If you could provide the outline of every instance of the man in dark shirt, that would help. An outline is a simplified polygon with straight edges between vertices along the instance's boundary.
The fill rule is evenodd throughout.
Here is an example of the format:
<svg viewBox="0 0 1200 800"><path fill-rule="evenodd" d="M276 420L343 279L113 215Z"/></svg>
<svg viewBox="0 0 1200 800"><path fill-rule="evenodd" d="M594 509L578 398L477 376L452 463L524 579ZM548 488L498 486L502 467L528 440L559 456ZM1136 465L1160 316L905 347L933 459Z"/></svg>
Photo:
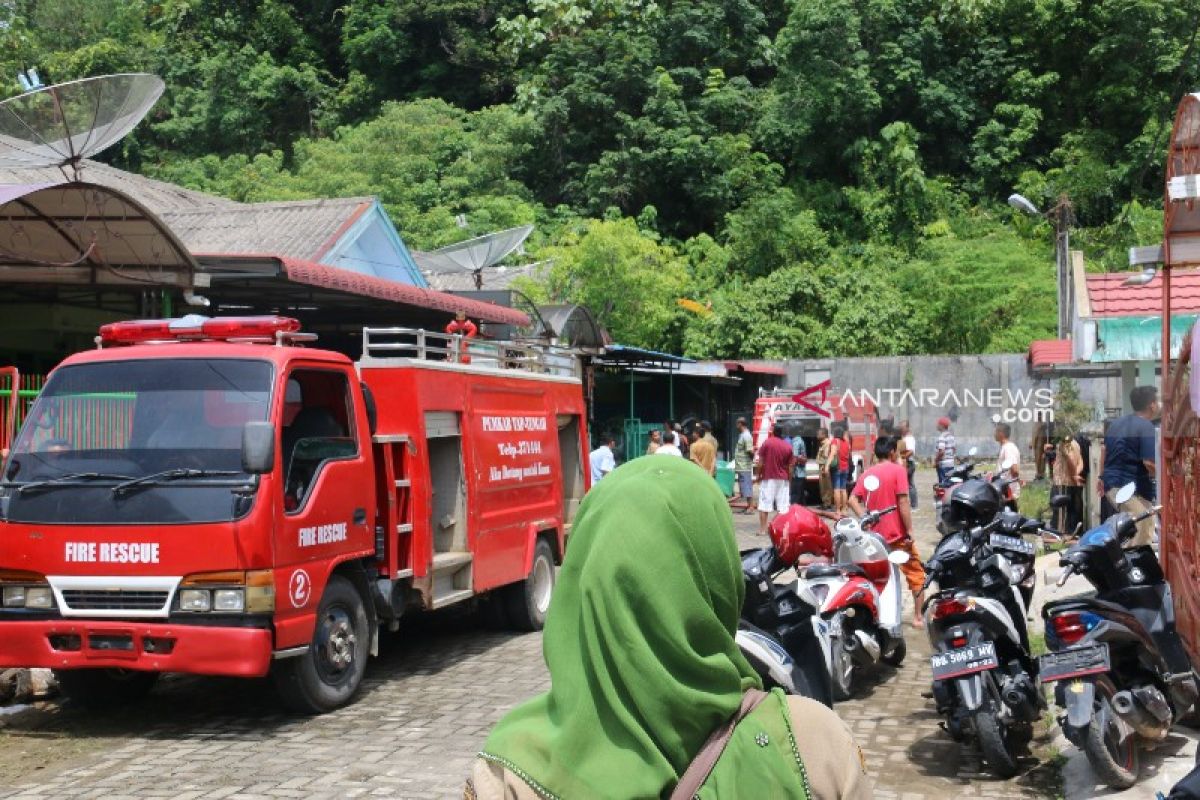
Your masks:
<svg viewBox="0 0 1200 800"><path fill-rule="evenodd" d="M771 434L760 447L756 459L760 465L761 475L759 501L760 534L766 535L771 512L780 513L788 512L790 505L789 479L794 460L792 448L783 437L784 433L782 425L775 425Z"/></svg>
<svg viewBox="0 0 1200 800"><path fill-rule="evenodd" d="M1156 389L1150 385L1133 388L1129 396L1133 413L1119 418L1110 424L1104 440L1105 456L1101 479L1106 497L1118 509L1136 515L1142 513L1151 506L1155 497L1155 460L1157 431L1152 421L1158 416L1160 409ZM1137 536L1127 545L1131 547L1149 544L1153 538L1154 522L1152 517L1139 523ZM1117 507L1114 496L1120 488L1131 482L1136 484L1136 495L1127 502Z"/></svg>

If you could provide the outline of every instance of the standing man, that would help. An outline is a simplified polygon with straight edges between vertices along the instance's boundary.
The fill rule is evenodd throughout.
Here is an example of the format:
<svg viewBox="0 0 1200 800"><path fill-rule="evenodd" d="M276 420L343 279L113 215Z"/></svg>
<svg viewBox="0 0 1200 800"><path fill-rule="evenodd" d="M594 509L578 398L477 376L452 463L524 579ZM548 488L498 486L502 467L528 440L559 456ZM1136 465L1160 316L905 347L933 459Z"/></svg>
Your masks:
<svg viewBox="0 0 1200 800"><path fill-rule="evenodd" d="M1053 464L1047 457L1049 448L1053 443L1053 437L1049 434L1048 427L1051 423L1045 422L1035 422L1033 430L1033 436L1031 444L1031 450L1035 459L1035 479L1041 481L1044 477L1048 467L1053 475Z"/></svg>
<svg viewBox="0 0 1200 800"><path fill-rule="evenodd" d="M831 475L835 509L838 513L844 513L847 507L847 494L851 465L851 443L844 427L834 428L833 434L836 445L836 453L831 448Z"/></svg>
<svg viewBox="0 0 1200 800"><path fill-rule="evenodd" d="M456 313L456 319L447 324L444 330L448 334L463 337L459 341L459 363L469 364L471 360L468 351L469 340L475 337L478 332L478 327L468 319L465 312L461 310Z"/></svg>
<svg viewBox="0 0 1200 800"><path fill-rule="evenodd" d="M901 438L897 446L901 449L900 462L906 469L909 486L910 505L913 510L918 509L918 500L914 479L916 467L916 460L915 456L916 444L915 436L912 434L908 420L900 422L899 431Z"/></svg>
<svg viewBox="0 0 1200 800"><path fill-rule="evenodd" d="M791 443L793 458L792 474L789 494L791 502L803 505L807 503L806 474L807 455L805 442L798 431L792 438Z"/></svg>
<svg viewBox="0 0 1200 800"><path fill-rule="evenodd" d="M689 449L689 457L691 461L701 467L711 477L715 477L716 449L704 436L704 432L701 425L695 425L691 433L691 443Z"/></svg>
<svg viewBox="0 0 1200 800"><path fill-rule="evenodd" d="M665 430L662 434L662 444L656 449L654 454L678 457L683 457L683 453L676 443L679 441L679 435L673 431L669 430Z"/></svg>
<svg viewBox="0 0 1200 800"><path fill-rule="evenodd" d="M956 465L956 442L954 434L950 431L951 419L943 416L937 420L937 427L939 434L936 443L935 465L939 484L945 481L948 474Z"/></svg>
<svg viewBox="0 0 1200 800"><path fill-rule="evenodd" d="M882 516L874 528L886 541L890 549L906 552L910 558L901 568L914 599L913 627L920 628L924 626L921 592L926 576L912 538L912 517L909 501L907 472L899 462L896 438L882 437L876 440L874 448L876 463L863 474L862 478L873 474L879 479L880 488L868 496L863 480L859 480L848 503L854 514L861 516L868 511L881 510L895 505L897 510Z"/></svg>
<svg viewBox="0 0 1200 800"><path fill-rule="evenodd" d="M1011 426L1006 423L997 423L995 430L994 437L1000 446L998 458L996 475L1011 479L1005 490L1006 505L1013 510L1017 510L1021 491L1020 474L1020 453L1016 444L1011 441Z"/></svg>
<svg viewBox="0 0 1200 800"><path fill-rule="evenodd" d="M734 469L739 496L745 501L744 513L750 512L753 493L753 483L752 476L754 452L753 438L745 418L740 416L736 422L738 434L734 449Z"/></svg>
<svg viewBox="0 0 1200 800"><path fill-rule="evenodd" d="M1153 504L1156 494L1156 443L1157 431L1152 420L1156 419L1160 411L1157 389L1152 386L1139 386L1130 391L1130 401L1133 413L1120 417L1109 425L1104 442L1104 465L1101 477L1104 492L1110 504L1122 511L1137 515L1149 509ZM1127 547L1135 547L1152 543L1155 519L1151 517L1138 524L1137 534ZM1136 493L1130 500L1118 507L1115 502L1115 494L1121 487L1130 482L1136 483Z"/></svg>
<svg viewBox="0 0 1200 800"><path fill-rule="evenodd" d="M1051 462L1052 496L1067 495L1069 501L1067 506L1056 510L1057 524L1058 530L1064 535L1073 534L1082 517L1084 479L1082 454L1079 445L1070 434L1064 432L1058 444L1052 459L1049 451L1056 446L1051 443L1046 443L1047 457Z"/></svg>
<svg viewBox="0 0 1200 800"><path fill-rule="evenodd" d="M616 443L615 435L605 433L601 440L601 445L591 452L589 457L591 469L591 477L593 486L616 467L613 451Z"/></svg>
<svg viewBox="0 0 1200 800"><path fill-rule="evenodd" d="M830 453L832 442L827 428L822 427L817 431L818 445L817 460L819 476L820 501L823 509L833 510L833 494L831 477L829 473Z"/></svg>
<svg viewBox="0 0 1200 800"><path fill-rule="evenodd" d="M659 429L654 429L649 432L649 441L645 455L651 455L655 453L662 444L662 433Z"/></svg>
<svg viewBox="0 0 1200 800"><path fill-rule="evenodd" d="M766 535L771 511L785 513L790 508L789 477L793 460L792 449L785 440L782 426L776 423L770 435L758 450L757 459L760 465L761 475L758 506L760 523L760 535Z"/></svg>
<svg viewBox="0 0 1200 800"><path fill-rule="evenodd" d="M711 422L707 420L703 420L699 424L703 432L703 438L712 446L714 453L720 450L719 442L713 433L713 427Z"/></svg>

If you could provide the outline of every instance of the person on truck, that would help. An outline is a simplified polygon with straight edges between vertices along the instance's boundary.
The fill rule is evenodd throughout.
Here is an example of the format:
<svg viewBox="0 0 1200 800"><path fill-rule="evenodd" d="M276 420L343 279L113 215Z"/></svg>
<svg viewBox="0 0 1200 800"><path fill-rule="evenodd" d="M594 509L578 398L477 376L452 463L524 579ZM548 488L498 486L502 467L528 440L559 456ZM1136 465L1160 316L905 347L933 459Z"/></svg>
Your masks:
<svg viewBox="0 0 1200 800"><path fill-rule="evenodd" d="M579 511L545 629L543 650L551 680L550 690L509 712L491 731L474 766L463 796L477 800L610 797L619 798L665 798L673 795L760 798L869 798L873 791L862 754L845 724L829 709L813 700L772 691L737 725L723 752L701 763L713 765L703 786L681 781L715 730L735 720L747 694L755 699L761 683L734 640L744 596L744 580L727 503L715 483L681 460L642 458L623 465L586 497Z"/></svg>
<svg viewBox="0 0 1200 800"><path fill-rule="evenodd" d="M467 351L469 340L475 337L478 332L478 328L472 321L468 319L465 312L460 310L456 314L456 318L445 326L445 333L454 336L461 336L460 347L459 363L468 364L472 362Z"/></svg>

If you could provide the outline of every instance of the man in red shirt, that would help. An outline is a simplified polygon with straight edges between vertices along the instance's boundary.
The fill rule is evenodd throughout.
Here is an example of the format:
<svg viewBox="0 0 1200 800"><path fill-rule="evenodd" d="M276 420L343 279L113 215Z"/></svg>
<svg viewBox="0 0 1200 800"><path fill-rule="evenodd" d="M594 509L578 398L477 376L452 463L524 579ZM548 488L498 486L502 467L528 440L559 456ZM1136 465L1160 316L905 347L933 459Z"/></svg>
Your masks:
<svg viewBox="0 0 1200 800"><path fill-rule="evenodd" d="M759 448L756 458L759 464L761 481L758 507L760 523L760 535L767 535L770 512L781 513L787 512L790 507L789 481L794 458L792 447L783 439L783 426L775 425L771 434Z"/></svg>
<svg viewBox="0 0 1200 800"><path fill-rule="evenodd" d="M897 442L894 437L880 437L875 444L874 451L877 462L860 477L848 502L854 514L861 516L868 511L874 511L896 506L896 510L881 517L873 530L882 536L892 550L902 550L911 557L900 568L913 595L915 604L913 626L919 628L924 626L920 595L925 579L925 573L911 536L912 522L907 471L898 461ZM877 476L880 487L868 496L864 483L868 475Z"/></svg>

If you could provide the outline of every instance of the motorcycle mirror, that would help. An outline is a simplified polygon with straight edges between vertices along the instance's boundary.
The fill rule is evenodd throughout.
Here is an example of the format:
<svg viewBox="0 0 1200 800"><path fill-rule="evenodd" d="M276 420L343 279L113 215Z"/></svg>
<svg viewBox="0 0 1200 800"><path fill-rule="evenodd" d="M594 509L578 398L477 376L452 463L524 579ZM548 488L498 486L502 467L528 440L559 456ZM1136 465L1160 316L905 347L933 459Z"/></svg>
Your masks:
<svg viewBox="0 0 1200 800"><path fill-rule="evenodd" d="M895 550L897 551L891 551L888 555L888 561L893 564L900 565L906 564L911 558L909 554L903 551Z"/></svg>
<svg viewBox="0 0 1200 800"><path fill-rule="evenodd" d="M964 482L965 481L961 478L956 478L958 477L950 479L951 484L960 484Z"/></svg>
<svg viewBox="0 0 1200 800"><path fill-rule="evenodd" d="M1071 500L1069 495L1064 494L1060 494L1050 498L1049 505L1054 508L1063 508L1070 505Z"/></svg>
<svg viewBox="0 0 1200 800"><path fill-rule="evenodd" d="M876 475L868 475L863 478L863 484L866 491L873 492L879 489L880 485L880 481Z"/></svg>
<svg viewBox="0 0 1200 800"><path fill-rule="evenodd" d="M1133 497L1136 491L1136 483L1130 482L1121 487L1116 493L1114 497L1115 504L1118 506L1127 502Z"/></svg>
<svg viewBox="0 0 1200 800"><path fill-rule="evenodd" d="M977 455L978 451L978 447L971 447L968 451L968 456L973 457Z"/></svg>

